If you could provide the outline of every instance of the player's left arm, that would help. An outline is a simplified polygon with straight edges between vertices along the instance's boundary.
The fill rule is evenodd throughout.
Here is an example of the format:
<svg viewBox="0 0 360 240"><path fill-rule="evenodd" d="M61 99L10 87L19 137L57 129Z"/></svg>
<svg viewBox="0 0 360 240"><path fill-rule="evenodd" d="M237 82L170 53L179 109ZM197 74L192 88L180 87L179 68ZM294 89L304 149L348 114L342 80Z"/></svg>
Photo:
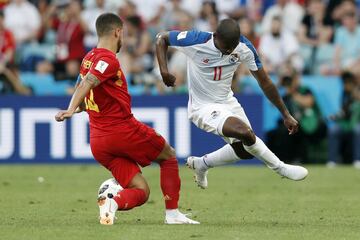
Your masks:
<svg viewBox="0 0 360 240"><path fill-rule="evenodd" d="M94 75L92 73L88 72L86 76L84 78L78 85L73 95L67 110L63 110L58 113L55 117L56 121L63 121L66 119L71 118L78 108L84 101L84 99L90 91L93 88L100 84L100 80Z"/></svg>
<svg viewBox="0 0 360 240"><path fill-rule="evenodd" d="M75 111L75 113L80 113L86 110L86 105L84 100L78 107ZM79 73L77 81L74 88L76 90L77 88L80 84L82 80L82 78L80 74Z"/></svg>
<svg viewBox="0 0 360 240"><path fill-rule="evenodd" d="M295 118L290 114L283 101L276 87L271 80L263 68L264 67L262 67L255 71L251 71L252 75L255 77L259 84L259 85L266 96L278 109L282 115L283 116L284 124L287 128L289 132L290 136L298 131L299 124Z"/></svg>

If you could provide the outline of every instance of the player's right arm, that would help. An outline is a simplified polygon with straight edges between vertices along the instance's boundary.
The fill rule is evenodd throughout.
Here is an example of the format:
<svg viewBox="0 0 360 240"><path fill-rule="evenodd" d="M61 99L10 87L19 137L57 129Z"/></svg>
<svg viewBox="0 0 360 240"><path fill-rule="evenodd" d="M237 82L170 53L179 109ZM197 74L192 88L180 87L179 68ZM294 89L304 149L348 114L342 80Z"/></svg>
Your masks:
<svg viewBox="0 0 360 240"><path fill-rule="evenodd" d="M273 83L268 75L263 68L259 68L259 69L255 71L251 71L251 73L255 78L258 81L259 85L266 96L277 108L279 110L283 117L284 124L288 130L290 135L294 134L298 131L299 125L299 124L295 118L290 114L283 101L276 87Z"/></svg>
<svg viewBox="0 0 360 240"><path fill-rule="evenodd" d="M167 63L167 51L169 46L176 47L180 50L190 58L193 58L196 52L196 51L193 47L194 45L201 44L207 42L211 38L212 34L208 32L197 31L195 30L188 31L171 31L158 34L156 40L156 53L158 61L161 75L166 86L175 86L175 82L176 78L171 74L169 73Z"/></svg>
<svg viewBox="0 0 360 240"><path fill-rule="evenodd" d="M58 113L55 117L56 121L60 122L72 117L76 110L84 101L84 99L90 91L93 88L100 84L100 82L96 76L89 72L87 74L77 87L73 95L67 110L63 110Z"/></svg>
<svg viewBox="0 0 360 240"><path fill-rule="evenodd" d="M159 66L161 75L163 79L164 84L169 87L171 87L175 86L175 82L176 80L175 76L168 72L167 55L168 47L170 46L169 37L169 32L162 32L164 33L159 33L156 38L156 53Z"/></svg>
<svg viewBox="0 0 360 240"><path fill-rule="evenodd" d="M75 111L75 113L80 113L86 110L86 105L84 100L78 107ZM74 93L75 91L79 85L81 83L82 79L81 75L79 74L77 81L74 88Z"/></svg>

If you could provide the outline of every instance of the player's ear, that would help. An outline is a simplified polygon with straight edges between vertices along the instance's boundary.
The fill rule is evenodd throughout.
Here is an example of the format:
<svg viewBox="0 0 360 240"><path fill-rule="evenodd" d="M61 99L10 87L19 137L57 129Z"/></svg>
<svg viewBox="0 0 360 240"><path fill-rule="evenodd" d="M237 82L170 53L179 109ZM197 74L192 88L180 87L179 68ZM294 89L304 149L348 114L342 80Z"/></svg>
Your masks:
<svg viewBox="0 0 360 240"><path fill-rule="evenodd" d="M122 28L116 28L115 31L115 37L117 38L121 36L122 34Z"/></svg>

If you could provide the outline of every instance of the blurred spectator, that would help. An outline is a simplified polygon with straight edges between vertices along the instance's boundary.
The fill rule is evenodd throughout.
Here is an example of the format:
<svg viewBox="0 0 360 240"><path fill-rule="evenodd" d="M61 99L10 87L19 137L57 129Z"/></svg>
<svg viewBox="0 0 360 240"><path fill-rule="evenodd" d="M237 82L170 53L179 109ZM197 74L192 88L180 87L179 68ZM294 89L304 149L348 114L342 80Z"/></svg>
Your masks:
<svg viewBox="0 0 360 240"><path fill-rule="evenodd" d="M280 67L287 63L291 63L298 71L302 70L303 63L300 57L299 52L299 45L297 39L293 33L282 29L282 20L278 17L273 17L271 24L271 29L269 33L266 33L261 37L259 45L259 51L263 61L265 68L271 73L277 73Z"/></svg>
<svg viewBox="0 0 360 240"><path fill-rule="evenodd" d="M153 69L153 64L152 45L151 38L148 32L143 27L142 21L140 17L136 16L126 17L125 23L126 25L126 37L123 42L122 51L119 57L121 61L125 73L132 86L133 85L142 85L152 84L152 81L149 77L149 72Z"/></svg>
<svg viewBox="0 0 360 240"><path fill-rule="evenodd" d="M41 26L38 35L38 40L41 44L42 43L47 41L48 29L47 27L48 23L48 15L51 10L49 10L49 9L54 6L50 3L50 0L38 0L37 2L37 6L41 20Z"/></svg>
<svg viewBox="0 0 360 240"><path fill-rule="evenodd" d="M19 45L36 40L39 32L41 21L39 13L37 8L26 0L12 0L11 3L6 6L4 10L5 18L5 26L13 32L16 42Z"/></svg>
<svg viewBox="0 0 360 240"><path fill-rule="evenodd" d="M4 13L0 10L0 93L9 93L14 92L25 95L30 95L31 91L23 85L18 77L14 63L14 56L16 44L13 35L10 31L5 28L4 23Z"/></svg>
<svg viewBox="0 0 360 240"><path fill-rule="evenodd" d="M142 18L138 13L137 11L137 7L133 2L129 0L125 0L123 4L122 3L118 9L118 14L122 19L126 19L128 17L136 16Z"/></svg>
<svg viewBox="0 0 360 240"><path fill-rule="evenodd" d="M344 72L342 75L343 86L342 107L341 111L330 118L337 123L329 130L329 167L337 163L353 163L355 167L360 168L360 95L359 97L360 89L360 84L356 82L355 76L349 72Z"/></svg>
<svg viewBox="0 0 360 240"><path fill-rule="evenodd" d="M260 40L255 31L255 24L251 19L247 18L241 18L239 21L239 25L241 33L241 35L245 36L253 45L256 49L258 49ZM232 84L232 88L233 92L237 93L240 92L239 79L240 81L241 76L248 75L250 74L249 70L244 64L240 64L234 75Z"/></svg>
<svg viewBox="0 0 360 240"><path fill-rule="evenodd" d="M1 10L8 4L10 0L0 0L0 8Z"/></svg>
<svg viewBox="0 0 360 240"><path fill-rule="evenodd" d="M81 14L83 21L86 26L87 31L84 40L84 44L87 51L91 50L93 48L97 45L97 37L95 24L97 17L106 11L104 7L105 7L105 0L96 0L96 5L93 7L86 8Z"/></svg>
<svg viewBox="0 0 360 240"><path fill-rule="evenodd" d="M311 159L314 149L317 149L322 142L326 137L327 128L323 120L319 107L313 94L309 88L300 85L300 80L296 70L289 66L284 66L279 77L279 85L285 88L285 94L283 98L285 104L293 116L298 120L300 125L298 133L290 137L288 135L288 131L284 126L281 119L279 120L277 128L269 132L267 140L269 147L279 158L289 162L314 163L314 159Z"/></svg>
<svg viewBox="0 0 360 240"><path fill-rule="evenodd" d="M326 7L325 20L326 22L331 24L331 25L334 29L338 27L342 22L342 18L349 12L359 12L360 5L360 1L358 0L329 0L325 3L327 3Z"/></svg>
<svg viewBox="0 0 360 240"><path fill-rule="evenodd" d="M335 34L335 51L333 64L328 65L323 67L322 74L339 75L342 70L348 70L356 73L360 65L360 26L358 23L358 19L354 8L343 15L342 20L342 25L336 29Z"/></svg>
<svg viewBox="0 0 360 240"><path fill-rule="evenodd" d="M204 0L181 0L181 8L190 14L193 18L197 18L199 14L203 1Z"/></svg>
<svg viewBox="0 0 360 240"><path fill-rule="evenodd" d="M297 3L291 2L288 0L277 0L275 5L271 6L265 13L262 23L262 25L261 29L262 33L267 33L271 31L271 29L272 21L275 16L279 16L284 20L283 29L290 32L295 33L297 32L300 26L302 18L303 18L304 12L303 8L299 5Z"/></svg>
<svg viewBox="0 0 360 240"><path fill-rule="evenodd" d="M106 10L107 11L114 12L114 13L123 5L124 5L126 0L104 0L104 7ZM97 6L97 0L83 0L82 2L85 9L89 9L94 8Z"/></svg>
<svg viewBox="0 0 360 240"><path fill-rule="evenodd" d="M342 26L337 29L335 33L335 41L336 47L335 64L336 70L345 69L350 69L348 70L354 69L360 66L360 53L359 55L360 49L360 26L358 23L358 19L356 13L354 10L347 12L342 18Z"/></svg>
<svg viewBox="0 0 360 240"><path fill-rule="evenodd" d="M171 30L176 30L178 25L181 20L183 14L186 14L186 12L182 9L181 4L181 0L172 0L167 2L169 3L167 4L166 5L166 12L165 10L161 20L162 21L162 25L161 27L162 29Z"/></svg>
<svg viewBox="0 0 360 240"><path fill-rule="evenodd" d="M152 1L146 0L132 0L132 3L134 3L139 14L142 17L146 24L157 24L161 17L163 13L164 13L166 0L150 0Z"/></svg>
<svg viewBox="0 0 360 240"><path fill-rule="evenodd" d="M240 31L241 29L241 34L245 36L248 40L249 39L256 49L258 49L259 45L260 38L259 37L256 33L255 30L255 24L251 19L247 18L241 18L239 21Z"/></svg>
<svg viewBox="0 0 360 240"><path fill-rule="evenodd" d="M238 19L244 16L246 16L246 4L241 4L244 0L241 1L237 0L215 0L216 5L219 12L221 14L234 19Z"/></svg>
<svg viewBox="0 0 360 240"><path fill-rule="evenodd" d="M219 17L219 14L217 10L216 3L212 1L204 1L201 8L199 16L196 20L194 26L197 29L201 31L212 31L216 30L217 24ZM222 18L225 16L221 16L220 18Z"/></svg>
<svg viewBox="0 0 360 240"><path fill-rule="evenodd" d="M331 23L326 21L325 14L325 5L322 0L310 0L309 5L308 3L307 11L302 21L299 33L299 41L302 45L302 54L306 63L305 68L305 73L312 74L316 73L315 68L319 65L317 62L317 58L321 58L329 51L328 47L332 34ZM329 61L332 59L328 59Z"/></svg>
<svg viewBox="0 0 360 240"><path fill-rule="evenodd" d="M55 78L59 80L65 79L76 80L79 72L80 63L85 54L84 39L84 35L87 30L87 25L81 20L81 3L77 0L62 1L56 8L57 14L52 23L52 27L57 31L56 44L56 60L54 66Z"/></svg>
<svg viewBox="0 0 360 240"><path fill-rule="evenodd" d="M339 7L343 1L344 0L329 0L326 7L325 16L326 21L330 23L333 27L336 25L340 23L340 19L341 19L340 15L341 15L340 7Z"/></svg>

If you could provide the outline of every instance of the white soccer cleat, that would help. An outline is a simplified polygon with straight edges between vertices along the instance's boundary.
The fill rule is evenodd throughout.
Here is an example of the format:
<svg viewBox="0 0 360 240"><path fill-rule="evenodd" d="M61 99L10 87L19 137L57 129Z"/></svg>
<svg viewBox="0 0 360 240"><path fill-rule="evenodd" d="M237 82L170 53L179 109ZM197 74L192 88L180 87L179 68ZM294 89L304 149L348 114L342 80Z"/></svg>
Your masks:
<svg viewBox="0 0 360 240"><path fill-rule="evenodd" d="M101 195L100 197L99 195L97 202L99 207L100 215L99 220L100 218L100 224L105 225L113 225L115 217L115 211L112 210L113 207L112 204L116 204L115 200L114 200L111 198L104 196L106 195Z"/></svg>
<svg viewBox="0 0 360 240"><path fill-rule="evenodd" d="M208 183L207 178L208 170L202 169L200 164L202 163L203 159L202 157L197 157L191 156L187 158L186 166L187 165L190 169L194 170L194 173L195 181L200 188L204 189L208 187Z"/></svg>
<svg viewBox="0 0 360 240"><path fill-rule="evenodd" d="M360 169L360 160L355 160L353 163L353 165L356 169Z"/></svg>
<svg viewBox="0 0 360 240"><path fill-rule="evenodd" d="M284 177L292 180L299 181L305 179L308 174L308 170L305 168L301 166L297 166L283 163L276 169L274 169L278 174Z"/></svg>
<svg viewBox="0 0 360 240"><path fill-rule="evenodd" d="M171 214L166 214L165 219L165 224L200 224L200 222L193 220L187 217L187 215L182 213L178 210L174 210Z"/></svg>

